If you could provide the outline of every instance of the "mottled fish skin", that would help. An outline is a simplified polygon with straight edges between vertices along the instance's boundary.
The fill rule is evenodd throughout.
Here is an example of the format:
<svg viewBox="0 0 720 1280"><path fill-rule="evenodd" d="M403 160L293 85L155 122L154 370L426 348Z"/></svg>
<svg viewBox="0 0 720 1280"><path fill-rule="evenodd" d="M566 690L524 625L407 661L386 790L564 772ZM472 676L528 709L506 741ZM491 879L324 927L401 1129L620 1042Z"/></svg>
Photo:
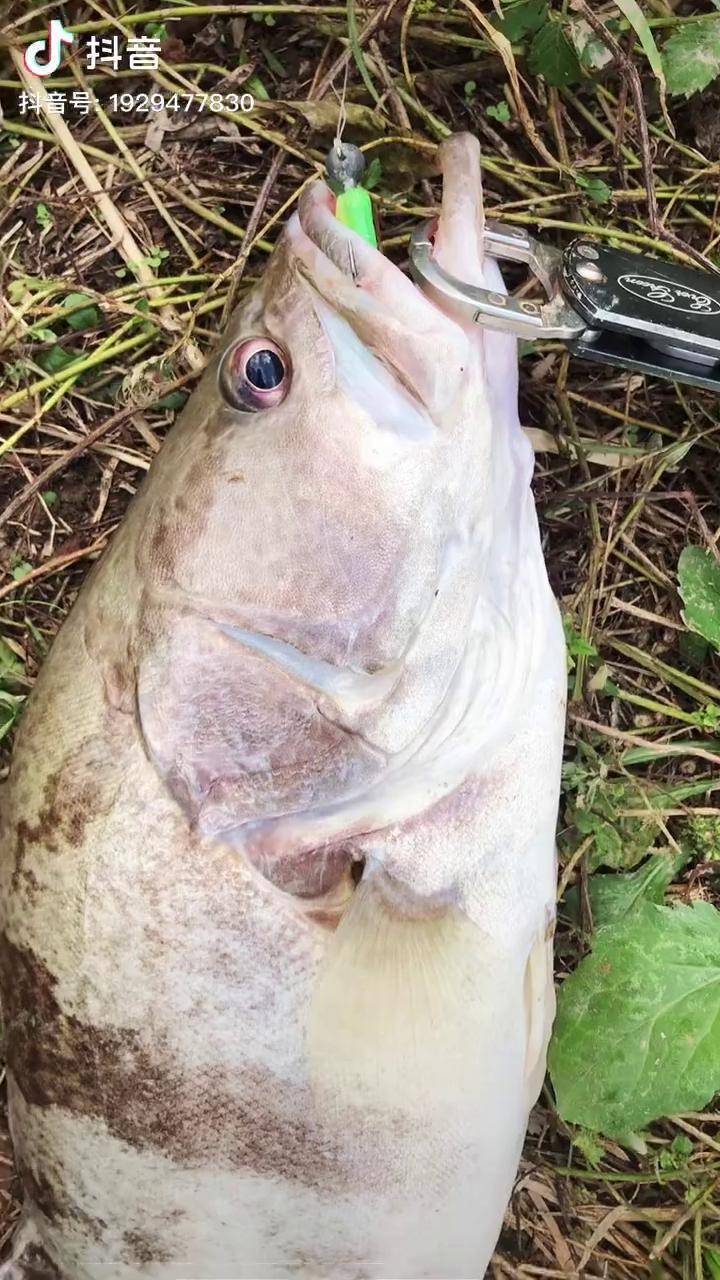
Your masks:
<svg viewBox="0 0 720 1280"><path fill-rule="evenodd" d="M555 891L554 847L566 684L562 628L545 572L530 485L533 455L518 425L516 343L446 317L383 257L334 221L330 195L321 183L306 193L256 291L234 314L216 356L162 449L112 546L91 574L41 673L23 719L1 810L2 943L0 977L6 1032L11 1127L26 1203L3 1280L480 1280L493 1250L515 1177L529 1110L541 1085L553 1006L551 946ZM440 148L445 183L437 254L453 273L502 287L496 264L482 261L479 148L463 134ZM273 339L293 365L284 403L253 415L228 406L218 392L217 365L233 342L261 334Z"/></svg>

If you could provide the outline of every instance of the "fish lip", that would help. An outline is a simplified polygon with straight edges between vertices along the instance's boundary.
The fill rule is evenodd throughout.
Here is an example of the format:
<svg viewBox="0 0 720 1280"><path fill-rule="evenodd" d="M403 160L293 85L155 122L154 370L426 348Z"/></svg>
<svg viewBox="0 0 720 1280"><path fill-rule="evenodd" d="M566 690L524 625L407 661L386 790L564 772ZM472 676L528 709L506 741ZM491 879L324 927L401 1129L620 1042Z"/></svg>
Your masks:
<svg viewBox="0 0 720 1280"><path fill-rule="evenodd" d="M323 301L352 327L362 344L381 359L406 396L409 392L437 429L467 379L472 346L464 329L456 320L437 307L395 263L334 217L332 193L324 183L316 183L306 189L287 228L288 244L299 274Z"/></svg>

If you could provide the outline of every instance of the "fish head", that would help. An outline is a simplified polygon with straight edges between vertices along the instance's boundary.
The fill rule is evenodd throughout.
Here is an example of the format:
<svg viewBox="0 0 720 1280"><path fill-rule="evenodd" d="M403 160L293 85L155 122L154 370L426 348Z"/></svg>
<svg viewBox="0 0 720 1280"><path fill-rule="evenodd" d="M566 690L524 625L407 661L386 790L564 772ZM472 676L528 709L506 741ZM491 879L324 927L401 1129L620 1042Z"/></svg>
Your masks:
<svg viewBox="0 0 720 1280"><path fill-rule="evenodd" d="M259 284L233 316L207 372L157 462L152 486L160 501L147 523L141 549L143 576L159 586L164 582L233 624L281 638L326 661L368 669L396 658L425 614L437 584L444 549L455 528L476 518L489 483L490 416L485 406L484 375L465 331L424 297L393 262L335 219L333 194L319 182L306 192Z"/></svg>
<svg viewBox="0 0 720 1280"><path fill-rule="evenodd" d="M275 850L325 844L354 831L382 826L400 804L401 818L459 783L489 728L497 735L528 664L514 659L513 593L528 601L517 580L518 549L527 520L532 453L517 421L517 353L515 340L461 322L425 297L396 265L335 218L333 195L322 182L305 191L257 288L236 311L203 378L155 463L138 507L134 528L135 563L143 586L143 617L138 640L138 704L148 752L201 829ZM459 276L501 287L498 270L484 259L479 147L462 134L440 148L445 186L435 245L440 264ZM461 748L447 765L447 749L460 733ZM544 573L539 543L529 559Z"/></svg>

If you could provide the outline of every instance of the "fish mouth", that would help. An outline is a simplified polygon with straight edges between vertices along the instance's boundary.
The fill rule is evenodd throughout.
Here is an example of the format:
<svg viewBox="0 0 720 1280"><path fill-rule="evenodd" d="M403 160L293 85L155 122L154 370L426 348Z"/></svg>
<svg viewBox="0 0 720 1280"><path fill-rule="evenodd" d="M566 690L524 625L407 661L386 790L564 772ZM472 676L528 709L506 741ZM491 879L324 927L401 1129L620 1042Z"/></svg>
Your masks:
<svg viewBox="0 0 720 1280"><path fill-rule="evenodd" d="M305 191L286 231L287 243L298 269L322 304L315 307L324 328L334 316L334 323L345 322L353 331L359 343L389 371L399 386L436 423L454 401L466 376L469 360L469 342L462 328L430 301L394 262L335 217L335 197L325 182L316 182ZM427 434L428 422L421 423L420 414L413 424L419 439ZM333 333L328 335L334 348L348 343L333 341Z"/></svg>
<svg viewBox="0 0 720 1280"><path fill-rule="evenodd" d="M287 240L301 272L332 311L348 321L363 344L382 359L397 380L437 421L456 397L478 352L485 357L485 379L500 386L510 377L517 354L517 341L508 335L486 330L453 312L451 304L429 299L393 262L335 216L335 195L321 180L304 191L295 214L287 226ZM466 283L507 293L497 262L484 253L484 217L480 148L476 138L467 133L454 135L442 143L437 152L443 179L442 201L434 238L433 257L445 272Z"/></svg>

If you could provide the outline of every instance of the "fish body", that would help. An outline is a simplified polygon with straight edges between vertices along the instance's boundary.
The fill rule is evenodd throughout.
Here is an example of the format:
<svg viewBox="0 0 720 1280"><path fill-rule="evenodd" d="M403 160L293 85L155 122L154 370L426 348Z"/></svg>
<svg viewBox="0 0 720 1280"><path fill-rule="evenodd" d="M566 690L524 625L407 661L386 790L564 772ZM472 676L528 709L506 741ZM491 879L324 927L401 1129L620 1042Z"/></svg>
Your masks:
<svg viewBox="0 0 720 1280"><path fill-rule="evenodd" d="M291 1280L481 1280L497 1239L517 1168L529 1110L540 1088L551 1021L556 822L566 683L562 628L545 572L530 484L533 456L517 420L517 352L513 339L462 325L429 302L391 263L334 219L331 193L321 183L305 194L256 291L242 304L107 553L92 573L42 669L22 723L2 807L2 987L11 1125L26 1203L3 1280ZM478 144L461 135L441 147L445 189L436 245L440 262L454 274L502 288L496 265L483 260Z"/></svg>

